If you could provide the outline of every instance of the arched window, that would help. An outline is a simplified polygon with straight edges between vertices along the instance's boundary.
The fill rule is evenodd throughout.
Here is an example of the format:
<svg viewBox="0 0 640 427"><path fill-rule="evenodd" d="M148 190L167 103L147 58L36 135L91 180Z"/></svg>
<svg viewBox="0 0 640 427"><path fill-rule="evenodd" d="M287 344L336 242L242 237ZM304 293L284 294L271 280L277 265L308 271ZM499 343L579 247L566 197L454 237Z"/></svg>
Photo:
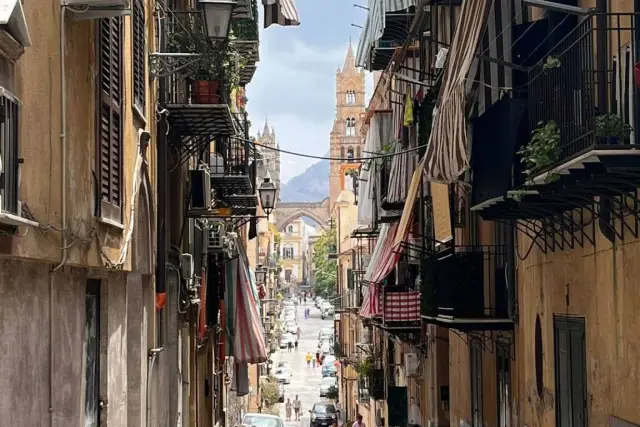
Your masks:
<svg viewBox="0 0 640 427"><path fill-rule="evenodd" d="M355 136L356 132L355 128L356 124L355 118L347 118L346 121L346 136Z"/></svg>
<svg viewBox="0 0 640 427"><path fill-rule="evenodd" d="M354 151L352 147L349 147L347 151L347 158L349 159L353 159L354 157Z"/></svg>
<svg viewBox="0 0 640 427"><path fill-rule="evenodd" d="M346 94L345 99L347 104L351 105L356 103L356 96L355 91L351 90L350 90L346 92Z"/></svg>

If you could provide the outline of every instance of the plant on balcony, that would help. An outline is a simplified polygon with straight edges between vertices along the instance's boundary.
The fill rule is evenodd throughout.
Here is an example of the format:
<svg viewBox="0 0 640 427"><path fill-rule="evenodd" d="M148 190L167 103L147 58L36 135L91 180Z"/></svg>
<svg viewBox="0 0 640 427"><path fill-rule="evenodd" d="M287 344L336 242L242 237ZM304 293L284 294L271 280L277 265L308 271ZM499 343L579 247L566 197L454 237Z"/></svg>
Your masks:
<svg viewBox="0 0 640 427"><path fill-rule="evenodd" d="M559 68L561 65L561 61L556 57L552 55L551 55L546 58L546 59L542 66L544 74L551 70L555 68Z"/></svg>
<svg viewBox="0 0 640 427"><path fill-rule="evenodd" d="M350 168L350 169L345 170L344 175L350 177L358 177L359 175L359 170L354 168Z"/></svg>
<svg viewBox="0 0 640 427"><path fill-rule="evenodd" d="M532 138L530 142L519 150L518 153L521 157L521 162L524 168L523 173L527 182L530 182L532 178L540 172L557 162L561 153L560 144L560 132L557 125L554 121L550 121L543 125L543 122L538 123L538 127L532 132Z"/></svg>
<svg viewBox="0 0 640 427"><path fill-rule="evenodd" d="M372 372L374 368L374 364L375 362L373 356L365 356L358 359L352 361L351 365L358 374L360 376L369 376Z"/></svg>
<svg viewBox="0 0 640 427"><path fill-rule="evenodd" d="M258 9L257 0L252 0L251 3L253 19L248 19L232 20L232 31L235 37L240 41L259 41L258 18Z"/></svg>
<svg viewBox="0 0 640 427"><path fill-rule="evenodd" d="M596 116L595 120L596 130L596 134L600 139L602 144L615 144L627 141L632 130L632 127L619 116L615 114L604 114L602 115Z"/></svg>
<svg viewBox="0 0 640 427"><path fill-rule="evenodd" d="M233 45L234 38L232 34L227 40L215 42L209 38L201 20L190 16L188 21L181 26L181 30L170 33L167 46L168 52L177 53L194 53L202 56L192 66L185 68L184 76L192 81L191 85L192 101L197 104L215 104L220 103L220 96L222 92L222 86L230 88L236 85L239 81L239 74L242 67L242 59Z"/></svg>

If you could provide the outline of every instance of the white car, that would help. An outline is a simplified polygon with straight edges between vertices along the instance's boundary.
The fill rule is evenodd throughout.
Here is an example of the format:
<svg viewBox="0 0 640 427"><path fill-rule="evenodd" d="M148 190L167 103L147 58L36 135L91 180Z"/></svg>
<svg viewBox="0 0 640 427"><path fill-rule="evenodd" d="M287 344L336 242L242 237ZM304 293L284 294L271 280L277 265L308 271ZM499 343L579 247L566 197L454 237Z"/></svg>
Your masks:
<svg viewBox="0 0 640 427"><path fill-rule="evenodd" d="M284 318L285 322L291 321L295 321L296 320L296 316L295 313L287 313Z"/></svg>
<svg viewBox="0 0 640 427"><path fill-rule="evenodd" d="M248 413L243 416L242 421L242 426L259 427L284 427L283 420L277 416L260 413Z"/></svg>
<svg viewBox="0 0 640 427"><path fill-rule="evenodd" d="M325 314L329 315L333 315L334 313L334 306L332 305L328 302L323 302L321 308L320 308Z"/></svg>
<svg viewBox="0 0 640 427"><path fill-rule="evenodd" d="M290 321L285 324L285 331L291 334L296 334L297 332L298 326L295 322L291 321Z"/></svg>
<svg viewBox="0 0 640 427"><path fill-rule="evenodd" d="M280 339L279 346L282 349L287 348L289 343L291 342L292 344L295 342L295 338L292 334L288 333L284 333Z"/></svg>
<svg viewBox="0 0 640 427"><path fill-rule="evenodd" d="M333 365L333 364L336 360L336 357L333 355L326 355L323 363L323 367Z"/></svg>
<svg viewBox="0 0 640 427"><path fill-rule="evenodd" d="M320 397L326 397L332 387L337 389L337 378L335 377L325 377L321 379L320 390Z"/></svg>
<svg viewBox="0 0 640 427"><path fill-rule="evenodd" d="M328 342L323 342L320 348L321 355L322 354L326 356L331 354L333 350L333 349L329 344Z"/></svg>
<svg viewBox="0 0 640 427"><path fill-rule="evenodd" d="M275 371L274 375L277 379L279 383L288 384L290 384L292 376L292 372L287 369L283 368L279 368Z"/></svg>

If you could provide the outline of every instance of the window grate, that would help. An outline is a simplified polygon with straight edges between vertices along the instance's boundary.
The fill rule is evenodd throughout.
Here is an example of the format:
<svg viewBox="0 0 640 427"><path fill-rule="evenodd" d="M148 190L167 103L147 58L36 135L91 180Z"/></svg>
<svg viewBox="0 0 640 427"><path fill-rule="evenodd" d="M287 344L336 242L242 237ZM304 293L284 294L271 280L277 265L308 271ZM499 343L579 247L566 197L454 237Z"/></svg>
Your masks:
<svg viewBox="0 0 640 427"><path fill-rule="evenodd" d="M3 212L18 215L18 201L19 169L21 160L18 156L19 145L18 138L19 102L11 95L4 90L0 99L0 205L0 211Z"/></svg>
<svg viewBox="0 0 640 427"><path fill-rule="evenodd" d="M100 215L105 218L119 222L121 221L122 192L122 100L122 73L123 69L122 52L122 17L100 19L99 24L99 69L98 124L97 138L98 144L97 151L97 163L100 192Z"/></svg>
<svg viewBox="0 0 640 427"><path fill-rule="evenodd" d="M145 29L145 8L143 0L135 0L133 3L132 18L133 50L133 93L134 103L137 108L143 112L145 107L146 95L146 81L145 76L146 72L145 55L146 44Z"/></svg>

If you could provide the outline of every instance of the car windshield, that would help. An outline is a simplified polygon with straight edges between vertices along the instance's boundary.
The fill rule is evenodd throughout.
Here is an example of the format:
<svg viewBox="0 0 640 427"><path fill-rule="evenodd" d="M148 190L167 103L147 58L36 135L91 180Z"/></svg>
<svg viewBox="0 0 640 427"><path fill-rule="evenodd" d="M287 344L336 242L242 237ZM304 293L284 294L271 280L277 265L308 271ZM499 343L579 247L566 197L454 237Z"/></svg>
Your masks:
<svg viewBox="0 0 640 427"><path fill-rule="evenodd" d="M336 413L336 411L334 405L330 404L316 404L315 406L314 404L313 412L317 413L318 414L329 414Z"/></svg>
<svg viewBox="0 0 640 427"><path fill-rule="evenodd" d="M277 369L276 371L276 375L280 375L285 374L288 372L284 369Z"/></svg>
<svg viewBox="0 0 640 427"><path fill-rule="evenodd" d="M256 415L246 415L243 420L243 424L258 427L283 427L283 423L279 418L275 418Z"/></svg>

